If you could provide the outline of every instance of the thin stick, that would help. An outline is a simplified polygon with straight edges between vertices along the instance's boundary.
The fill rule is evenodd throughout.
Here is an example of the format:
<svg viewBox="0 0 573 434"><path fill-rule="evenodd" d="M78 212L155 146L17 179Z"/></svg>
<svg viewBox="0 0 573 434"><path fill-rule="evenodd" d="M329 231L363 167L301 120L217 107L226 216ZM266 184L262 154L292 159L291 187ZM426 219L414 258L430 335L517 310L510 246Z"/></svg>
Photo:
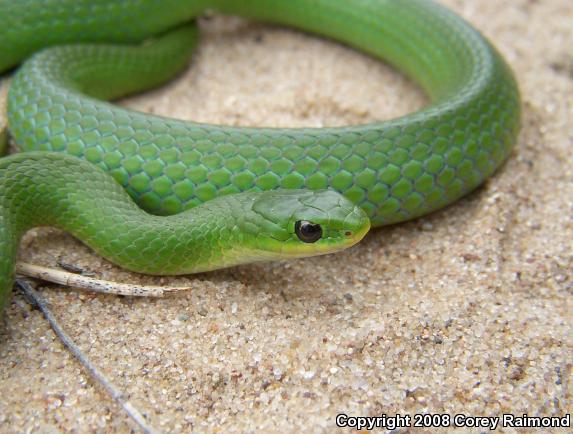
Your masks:
<svg viewBox="0 0 573 434"><path fill-rule="evenodd" d="M139 426L144 433L154 434L158 431L148 425L143 416L124 396L88 359L75 344L69 336L64 332L51 312L43 298L34 290L28 282L22 279L17 279L16 284L22 291L31 305L38 308L43 314L56 334L65 346L81 363L95 381L100 383L111 396L113 400L117 402L134 422Z"/></svg>
<svg viewBox="0 0 573 434"><path fill-rule="evenodd" d="M0 79L0 157L4 155L8 144L8 136L7 113L7 103L6 105L8 87L6 84L6 80Z"/></svg>
<svg viewBox="0 0 573 434"><path fill-rule="evenodd" d="M97 279L64 271L30 264L22 262L18 262L16 266L16 273L22 275L67 286L85 289L102 293L126 295L131 296L154 297L160 297L164 296L166 292L171 292L192 289L189 287L168 287L148 286L120 283Z"/></svg>

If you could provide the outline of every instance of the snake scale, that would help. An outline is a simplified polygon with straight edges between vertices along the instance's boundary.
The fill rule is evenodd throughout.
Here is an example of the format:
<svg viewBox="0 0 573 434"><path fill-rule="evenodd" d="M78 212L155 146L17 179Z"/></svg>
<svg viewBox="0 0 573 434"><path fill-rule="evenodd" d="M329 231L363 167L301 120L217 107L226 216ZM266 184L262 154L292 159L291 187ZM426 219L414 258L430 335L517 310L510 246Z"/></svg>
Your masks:
<svg viewBox="0 0 573 434"><path fill-rule="evenodd" d="M476 188L506 160L518 134L520 113L519 93L513 74L496 49L476 30L445 7L424 0L21 0L0 0L0 73L17 67L8 96L8 130L22 152L0 159L0 308L5 305L11 288L19 240L30 227L47 224L68 231L108 259L125 268L149 274L177 274L197 272L254 261L315 255L340 250L358 242L370 228L411 219L437 210ZM162 84L185 68L196 45L198 34L193 18L208 10L286 25L337 40L388 62L419 84L432 101L426 108L399 118L378 123L332 128L250 128L199 124L134 112L105 102Z"/></svg>

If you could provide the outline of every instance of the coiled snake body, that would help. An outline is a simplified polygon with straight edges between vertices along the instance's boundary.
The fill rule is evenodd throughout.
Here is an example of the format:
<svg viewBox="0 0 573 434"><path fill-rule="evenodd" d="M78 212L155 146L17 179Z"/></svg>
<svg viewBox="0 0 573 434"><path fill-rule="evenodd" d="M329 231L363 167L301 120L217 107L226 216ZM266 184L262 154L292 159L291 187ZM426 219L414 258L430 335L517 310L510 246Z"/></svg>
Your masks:
<svg viewBox="0 0 573 434"><path fill-rule="evenodd" d="M10 289L19 239L26 230L36 225L52 225L68 231L118 265L143 273L178 274L208 270L252 261L319 254L339 250L358 242L371 227L412 219L445 206L475 188L506 159L518 133L520 108L517 86L509 68L491 44L462 19L437 4L423 0L97 0L0 0L0 71L6 71L30 56L14 77L9 94L8 117L10 132L22 152L0 160L0 305L4 305ZM339 40L389 62L417 82L433 101L422 110L394 120L358 126L314 129L241 128L184 122L130 111L103 102L159 85L184 68L197 40L196 28L188 21L207 9L288 25Z"/></svg>

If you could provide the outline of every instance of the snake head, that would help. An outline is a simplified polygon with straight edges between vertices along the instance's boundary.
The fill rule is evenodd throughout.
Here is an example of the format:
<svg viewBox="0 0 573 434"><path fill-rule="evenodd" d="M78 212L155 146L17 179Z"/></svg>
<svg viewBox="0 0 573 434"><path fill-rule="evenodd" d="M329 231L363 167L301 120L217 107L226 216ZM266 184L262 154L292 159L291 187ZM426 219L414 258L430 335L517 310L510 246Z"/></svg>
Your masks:
<svg viewBox="0 0 573 434"><path fill-rule="evenodd" d="M370 222L365 212L339 193L327 190L274 190L265 192L257 193L250 207L249 218L244 220L241 225L245 235L245 244L263 260L303 257L325 254L342 250L355 244L363 238L370 228Z"/></svg>

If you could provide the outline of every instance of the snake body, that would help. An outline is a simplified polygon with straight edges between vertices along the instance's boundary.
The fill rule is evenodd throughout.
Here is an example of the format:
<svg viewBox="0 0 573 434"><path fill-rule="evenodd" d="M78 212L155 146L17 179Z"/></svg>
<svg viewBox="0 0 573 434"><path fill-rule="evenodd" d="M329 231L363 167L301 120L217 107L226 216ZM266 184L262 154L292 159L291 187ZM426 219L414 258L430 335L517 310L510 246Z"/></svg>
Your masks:
<svg viewBox="0 0 573 434"><path fill-rule="evenodd" d="M0 71L6 71L30 57L15 74L8 98L9 131L23 153L0 159L0 304L4 303L10 288L19 238L29 227L47 224L65 229L117 264L143 273L176 274L208 270L257 260L304 256L339 250L359 241L370 227L411 219L441 208L474 189L496 170L509 154L519 128L520 107L518 89L512 73L495 48L474 28L445 8L426 0L129 0L120 2L109 0L0 0ZM379 123L333 128L250 128L209 125L163 118L120 108L104 102L164 83L185 67L196 43L197 31L189 20L208 9L291 26L338 40L393 64L420 85L432 101L428 107L403 117Z"/></svg>

